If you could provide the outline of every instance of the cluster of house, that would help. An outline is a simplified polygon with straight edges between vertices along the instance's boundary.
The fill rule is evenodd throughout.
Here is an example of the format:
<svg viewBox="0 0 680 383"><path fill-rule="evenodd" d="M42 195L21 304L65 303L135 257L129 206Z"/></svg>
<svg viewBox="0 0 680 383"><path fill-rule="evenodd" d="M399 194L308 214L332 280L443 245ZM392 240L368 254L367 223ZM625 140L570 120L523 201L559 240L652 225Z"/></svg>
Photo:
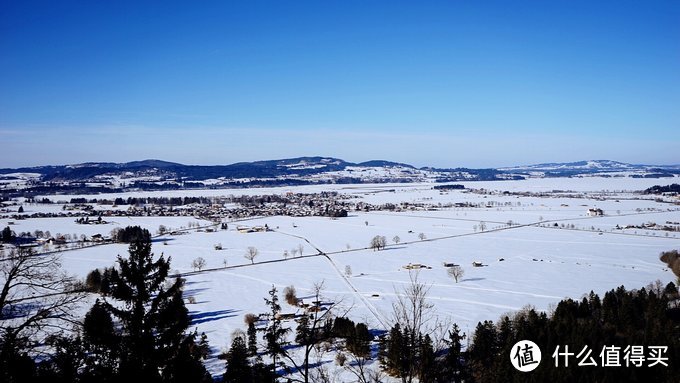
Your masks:
<svg viewBox="0 0 680 383"><path fill-rule="evenodd" d="M304 315L309 315L315 312L326 311L328 306L333 304L329 302L325 303L320 301L313 301L310 303L305 303L302 298L297 298L297 307L303 310L303 314L297 313L279 313L275 314L275 318L279 320L289 320L296 319Z"/></svg>
<svg viewBox="0 0 680 383"><path fill-rule="evenodd" d="M666 224L658 224L654 222L649 222L638 225L626 225L622 227L618 225L614 228L619 230L626 229L647 229L651 230L672 231L680 231L680 223L676 222L666 221Z"/></svg>
<svg viewBox="0 0 680 383"><path fill-rule="evenodd" d="M253 227L245 226L237 226L237 231L241 233L245 233L264 232L269 231L269 227L265 224L264 226L251 226Z"/></svg>
<svg viewBox="0 0 680 383"><path fill-rule="evenodd" d="M99 216L95 219L90 220L90 219L89 215L85 217L80 217L74 221L78 224L90 224L95 225L104 224L108 224L108 222L104 220L103 220L101 216Z"/></svg>
<svg viewBox="0 0 680 383"><path fill-rule="evenodd" d="M19 239L18 244L21 247L36 247L49 245L58 247L67 245L70 243L81 243L85 242L96 243L102 243L109 242L112 240L100 234L94 234L88 238L83 236L79 241L77 238L71 240L70 236L61 235L45 237L37 237L24 235L18 238Z"/></svg>
<svg viewBox="0 0 680 383"><path fill-rule="evenodd" d="M423 264L417 263L410 263L401 267L405 268L403 269L411 270L428 269L432 269L432 267Z"/></svg>

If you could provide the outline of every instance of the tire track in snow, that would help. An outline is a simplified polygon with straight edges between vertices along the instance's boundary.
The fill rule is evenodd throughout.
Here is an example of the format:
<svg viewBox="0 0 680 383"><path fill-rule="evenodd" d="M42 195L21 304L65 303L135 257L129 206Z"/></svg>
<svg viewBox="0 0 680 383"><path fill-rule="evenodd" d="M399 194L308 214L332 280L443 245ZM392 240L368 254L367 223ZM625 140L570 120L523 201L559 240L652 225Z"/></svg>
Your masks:
<svg viewBox="0 0 680 383"><path fill-rule="evenodd" d="M345 283L348 287L359 299L372 314L375 318L382 326L384 330L388 330L390 328L386 319L373 304L369 302L367 298L352 284L348 277L344 274L333 260L333 259L313 244L306 238L301 236L280 231L274 230L275 232L304 240L311 246L318 251L317 256L321 256L327 259L338 275Z"/></svg>
<svg viewBox="0 0 680 383"><path fill-rule="evenodd" d="M448 284L436 283L430 283L429 286L443 287L460 289L471 290L485 291L499 293L503 293L519 295L525 295L540 298L558 299L559 300L565 298L562 296L557 296L525 292L510 290L497 289L485 288L469 286L463 286L459 284L452 285ZM406 284L410 283L409 281L375 278L365 277L365 275L362 279L375 281L380 282L389 282L393 283Z"/></svg>

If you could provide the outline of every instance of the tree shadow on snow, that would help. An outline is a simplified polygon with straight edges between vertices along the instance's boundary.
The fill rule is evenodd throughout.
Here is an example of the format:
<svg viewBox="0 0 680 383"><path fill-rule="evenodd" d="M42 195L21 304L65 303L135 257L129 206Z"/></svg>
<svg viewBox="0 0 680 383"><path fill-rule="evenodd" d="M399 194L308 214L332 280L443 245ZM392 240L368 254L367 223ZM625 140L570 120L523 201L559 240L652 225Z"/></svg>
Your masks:
<svg viewBox="0 0 680 383"><path fill-rule="evenodd" d="M175 241L175 238L157 237L156 238L152 238L151 241L152 243L167 242Z"/></svg>
<svg viewBox="0 0 680 383"><path fill-rule="evenodd" d="M468 278L466 279L462 279L461 282L466 282L481 281L487 279L485 278Z"/></svg>
<svg viewBox="0 0 680 383"><path fill-rule="evenodd" d="M209 290L208 288L196 288L194 289L190 289L184 290L183 295L185 298L194 297L198 295L200 293L204 291Z"/></svg>
<svg viewBox="0 0 680 383"><path fill-rule="evenodd" d="M237 312L241 310L218 310L216 311L212 311L197 313L190 313L191 321L191 325L195 325L199 324L213 321L233 317L235 317Z"/></svg>
<svg viewBox="0 0 680 383"><path fill-rule="evenodd" d="M406 249L408 247L404 246L397 246L391 245L391 246L383 248L384 249L379 250L379 252L394 250L402 249Z"/></svg>

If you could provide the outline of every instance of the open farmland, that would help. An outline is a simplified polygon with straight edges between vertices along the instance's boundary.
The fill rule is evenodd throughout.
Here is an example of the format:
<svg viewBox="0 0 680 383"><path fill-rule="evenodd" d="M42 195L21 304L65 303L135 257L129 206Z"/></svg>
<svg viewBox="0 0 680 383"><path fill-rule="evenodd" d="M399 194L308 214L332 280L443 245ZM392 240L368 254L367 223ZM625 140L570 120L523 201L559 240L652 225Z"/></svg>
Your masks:
<svg viewBox="0 0 680 383"><path fill-rule="evenodd" d="M429 297L439 318L457 323L468 335L480 320L495 320L501 315L531 305L544 311L565 297L580 298L591 290L599 294L622 285L633 290L660 279L664 285L675 278L658 258L659 252L680 247L680 207L677 199L643 195L635 192L655 184L659 180L589 178L464 183L468 190L434 190L431 184L314 186L250 189L149 192L84 196L46 196L53 204L30 203L20 200L6 206L0 227L10 226L14 232L49 231L53 237L69 235L70 241L38 247L38 251L58 251L65 269L83 279L92 269L113 266L117 255L126 255L126 245L106 242L78 242L78 237L107 236L116 228L138 225L154 233L153 252L172 257L172 270L188 279L185 293L195 328L207 334L214 354L208 365L213 375L221 372L225 365L214 357L229 346L233 330L244 329L243 314L267 312L263 299L273 284L281 291L285 286L294 285L302 299L309 299L314 284L324 282L324 296L354 320L366 322L372 330L386 330L392 321L392 304L412 276L405 266L420 265L418 279L429 286ZM57 217L18 219L10 217L22 205L25 214L64 212L70 198L104 198L158 196L288 195L334 191L354 202L346 217L275 215L216 219L197 216L103 216L104 224L75 224L76 217ZM457 283L447 274L445 263L460 265L466 273ZM387 244L381 251L369 247L374 236L385 236ZM192 267L192 261L201 256L207 263L200 271ZM249 247L257 248L257 256L252 261L244 257ZM111 206L93 204L91 211L106 211ZM283 311L293 313L298 309L283 303ZM601 209L603 216L592 216L588 209Z"/></svg>

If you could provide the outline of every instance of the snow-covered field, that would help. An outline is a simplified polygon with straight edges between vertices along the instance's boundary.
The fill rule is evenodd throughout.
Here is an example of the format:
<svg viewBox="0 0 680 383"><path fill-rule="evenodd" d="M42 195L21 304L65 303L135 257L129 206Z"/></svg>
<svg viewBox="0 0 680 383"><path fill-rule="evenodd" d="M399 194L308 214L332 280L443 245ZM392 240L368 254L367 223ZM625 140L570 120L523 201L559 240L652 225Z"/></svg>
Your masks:
<svg viewBox="0 0 680 383"><path fill-rule="evenodd" d="M556 190L569 191L579 198L505 195L432 190L432 184L336 185L248 189L126 193L122 195L99 195L95 198L139 196L203 196L276 194L336 190L372 204L409 202L430 204L481 203L488 207L438 207L434 210L352 212L345 218L273 216L229 224L228 230L212 232L193 230L183 235L164 235L154 239L154 252L172 257L172 269L182 273L191 272L191 260L203 256L208 270L188 275L185 294L196 300L187 306L195 317L193 326L206 333L216 354L229 346L233 329L244 329L243 314L267 312L263 299L273 284L280 290L294 284L300 297L308 297L314 283L324 282L324 293L330 301L339 302L353 320L367 322L372 329L382 330L390 323L393 299L409 281L409 272L402 266L418 263L430 267L419 271L419 279L430 286L429 296L438 316L457 323L465 332L472 332L478 321L498 319L500 315L531 305L545 311L564 297L579 298L592 290L600 294L617 287L640 288L658 279L665 284L675 279L658 259L659 252L680 247L680 232L639 229L616 230L616 226L680 221L679 205L632 193L656 184L671 184L671 180L587 177L463 183L469 188L503 191L543 193ZM209 225L207 221L189 217L112 217L107 225L77 225L72 218L40 218L16 221L11 229L17 232L41 230L74 235L108 234L113 228L137 224L155 233L160 224L172 229L187 228L190 224ZM84 278L90 270L113 265L118 254L126 255L125 245L110 244L62 252L62 262L68 271ZM443 261L461 265L466 273L457 284L448 276ZM266 225L273 231L244 234L236 230L238 225ZM389 245L382 251L367 249L372 236L385 236ZM53 205L24 204L26 213L59 209ZM260 251L253 264L243 256L250 245ZM220 374L224 363L214 358L208 363L212 373ZM601 208L606 216L589 217L588 208ZM68 199L72 196L46 196L55 201ZM295 312L295 308L283 303L284 312ZM0 228L6 227L11 219L0 219ZM301 246L304 257L292 256ZM480 262L485 266L473 267L472 262ZM348 266L352 275L344 274Z"/></svg>

